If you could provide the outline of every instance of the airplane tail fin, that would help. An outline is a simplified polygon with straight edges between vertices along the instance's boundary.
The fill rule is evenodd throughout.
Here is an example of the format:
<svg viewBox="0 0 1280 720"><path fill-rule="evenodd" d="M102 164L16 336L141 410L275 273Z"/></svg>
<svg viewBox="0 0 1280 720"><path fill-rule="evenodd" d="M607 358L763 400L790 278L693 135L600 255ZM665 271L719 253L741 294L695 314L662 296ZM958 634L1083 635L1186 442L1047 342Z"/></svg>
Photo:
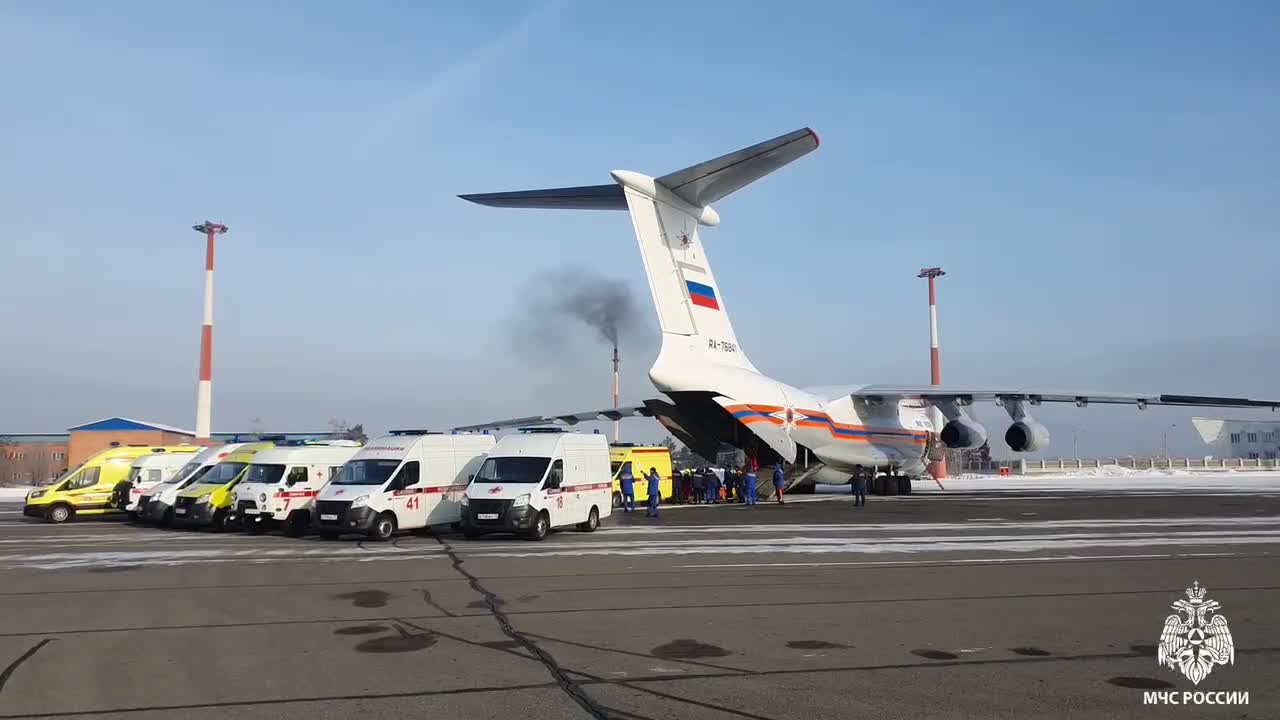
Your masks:
<svg viewBox="0 0 1280 720"><path fill-rule="evenodd" d="M627 209L630 213L663 336L662 352L651 374L656 384L663 385L661 366L687 367L692 360L755 371L738 343L698 231L699 225L717 226L720 217L709 205L818 148L818 135L806 128L655 178L629 171L612 171L615 184L524 191L461 195L462 199L488 206L560 209Z"/></svg>

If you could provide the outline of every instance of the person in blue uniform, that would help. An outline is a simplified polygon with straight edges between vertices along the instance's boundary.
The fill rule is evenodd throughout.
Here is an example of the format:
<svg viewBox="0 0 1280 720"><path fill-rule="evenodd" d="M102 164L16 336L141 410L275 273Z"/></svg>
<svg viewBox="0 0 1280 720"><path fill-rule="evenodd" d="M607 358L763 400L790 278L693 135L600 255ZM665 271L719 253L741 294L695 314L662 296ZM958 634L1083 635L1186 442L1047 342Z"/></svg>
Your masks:
<svg viewBox="0 0 1280 720"><path fill-rule="evenodd" d="M721 484L720 477L713 469L707 477L707 502L710 504L717 504Z"/></svg>
<svg viewBox="0 0 1280 720"><path fill-rule="evenodd" d="M620 472L619 477L622 500L622 507L625 513L634 511L634 478L631 463L627 462L623 466Z"/></svg>
<svg viewBox="0 0 1280 720"><path fill-rule="evenodd" d="M776 462L773 471L773 481L778 504L784 504L783 493L784 495L785 477L781 462Z"/></svg>
<svg viewBox="0 0 1280 720"><path fill-rule="evenodd" d="M659 514L660 488L660 477L655 468L651 467L647 476L648 508L647 517L652 517L657 518Z"/></svg>
<svg viewBox="0 0 1280 720"><path fill-rule="evenodd" d="M866 498L866 476L860 467L852 479L852 488L855 499L855 507L865 506Z"/></svg>
<svg viewBox="0 0 1280 720"><path fill-rule="evenodd" d="M753 505L757 504L757 489L758 481L756 473L748 467L743 477L743 492L745 504L749 505Z"/></svg>

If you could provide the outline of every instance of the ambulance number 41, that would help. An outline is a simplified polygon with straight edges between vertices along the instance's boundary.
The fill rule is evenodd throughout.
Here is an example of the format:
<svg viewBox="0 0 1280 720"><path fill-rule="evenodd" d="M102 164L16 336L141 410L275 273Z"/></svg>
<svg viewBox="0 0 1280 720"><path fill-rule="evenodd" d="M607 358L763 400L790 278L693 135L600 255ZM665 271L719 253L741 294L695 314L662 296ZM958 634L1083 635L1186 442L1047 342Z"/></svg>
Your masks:
<svg viewBox="0 0 1280 720"><path fill-rule="evenodd" d="M419 509L420 505L420 496L416 495L409 497L406 503L406 510L415 510Z"/></svg>

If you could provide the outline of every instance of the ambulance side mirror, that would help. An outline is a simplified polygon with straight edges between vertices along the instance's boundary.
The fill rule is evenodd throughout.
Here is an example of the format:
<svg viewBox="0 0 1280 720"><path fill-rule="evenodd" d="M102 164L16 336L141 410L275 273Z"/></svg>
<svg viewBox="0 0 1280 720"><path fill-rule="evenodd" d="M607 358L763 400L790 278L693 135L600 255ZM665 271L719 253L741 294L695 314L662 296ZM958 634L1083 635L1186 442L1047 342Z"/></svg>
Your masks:
<svg viewBox="0 0 1280 720"><path fill-rule="evenodd" d="M469 474L468 477L468 482L470 482L474 480L475 474Z"/></svg>

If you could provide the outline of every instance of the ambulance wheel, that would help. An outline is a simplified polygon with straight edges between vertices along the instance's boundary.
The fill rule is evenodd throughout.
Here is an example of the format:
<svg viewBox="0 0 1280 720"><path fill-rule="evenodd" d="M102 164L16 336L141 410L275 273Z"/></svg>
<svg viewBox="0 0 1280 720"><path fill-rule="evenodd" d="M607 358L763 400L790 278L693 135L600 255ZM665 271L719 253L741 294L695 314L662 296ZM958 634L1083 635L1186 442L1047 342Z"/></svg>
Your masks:
<svg viewBox="0 0 1280 720"><path fill-rule="evenodd" d="M340 533L336 531L330 530L319 530L319 536L324 540L331 541L339 539Z"/></svg>
<svg viewBox="0 0 1280 720"><path fill-rule="evenodd" d="M528 539L535 541L541 541L546 537L550 529L549 518L546 512L542 511L537 516L532 526L528 532Z"/></svg>
<svg viewBox="0 0 1280 720"><path fill-rule="evenodd" d="M612 507L615 509L622 507L622 501L621 494L616 492L612 494Z"/></svg>
<svg viewBox="0 0 1280 720"><path fill-rule="evenodd" d="M599 512L597 507L593 506L590 511L588 521L578 524L578 529L584 532L593 532L598 528L600 523L599 518Z"/></svg>
<svg viewBox="0 0 1280 720"><path fill-rule="evenodd" d="M51 523L58 524L64 523L68 521L73 517L74 513L73 509L68 505L64 503L59 503L50 507L46 513L46 520Z"/></svg>
<svg viewBox="0 0 1280 720"><path fill-rule="evenodd" d="M139 515L137 511L128 511L127 514L128 520L133 523L137 523L139 520Z"/></svg>
<svg viewBox="0 0 1280 720"><path fill-rule="evenodd" d="M229 513L225 510L215 510L210 528L214 532L224 532L231 529L231 522L229 519Z"/></svg>
<svg viewBox="0 0 1280 720"><path fill-rule="evenodd" d="M304 535L310 523L310 517L308 513L304 512L296 512L289 516L284 525L284 534L288 537L300 537Z"/></svg>
<svg viewBox="0 0 1280 720"><path fill-rule="evenodd" d="M387 541L394 535L396 528L396 523L394 515L388 512L379 516L369 534L373 539L381 541Z"/></svg>

